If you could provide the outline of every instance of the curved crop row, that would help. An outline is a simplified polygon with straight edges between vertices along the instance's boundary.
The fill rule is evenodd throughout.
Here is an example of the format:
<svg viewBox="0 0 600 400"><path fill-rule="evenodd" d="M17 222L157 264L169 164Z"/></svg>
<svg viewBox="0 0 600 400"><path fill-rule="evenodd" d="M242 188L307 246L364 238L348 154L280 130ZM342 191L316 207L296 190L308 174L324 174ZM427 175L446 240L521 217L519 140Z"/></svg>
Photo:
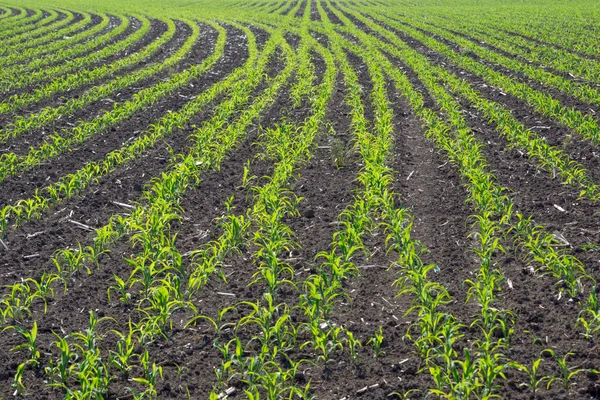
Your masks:
<svg viewBox="0 0 600 400"><path fill-rule="evenodd" d="M28 62L22 67L26 70L33 70L42 66L51 64L64 58L71 57L89 50L91 50L114 37L125 31L129 23L128 17L122 16L119 23L107 34L95 36L104 30L110 25L110 17L105 14L100 14L101 21L96 25L61 41L56 41L45 46L41 46L25 49L24 50L0 57L0 65L5 66L20 62ZM86 42L78 43L89 38L93 38Z"/></svg>
<svg viewBox="0 0 600 400"><path fill-rule="evenodd" d="M72 25L71 22L75 19L76 14L66 10L60 12L65 14L64 17L52 23L35 30L26 32L19 35L15 35L3 40L3 45L5 44L10 49L10 45L17 45L17 49L25 45L29 45L29 42L40 43L44 43L45 40L50 40L54 37L60 37L59 32L66 33L70 31L70 27L60 29L67 25ZM50 22L47 19L46 22Z"/></svg>
<svg viewBox="0 0 600 400"><path fill-rule="evenodd" d="M131 224L130 228L141 231L133 239L149 246L143 246L144 252L138 256L153 256L154 242L159 246L163 239L169 240L168 227L163 224L170 219L175 218L178 211L178 200L192 183L198 181L200 171L217 167L225 155L244 135L245 129L261 112L268 104L273 102L280 86L289 78L294 66L290 63L275 79L272 86L267 88L236 121L223 130L227 118L241 105L247 103L248 95L244 92L263 80L263 71L270 56L258 58L257 64L247 71L248 80L237 82L231 99L222 105L224 113L219 113L200 128L193 136L195 143L189 154L169 172L154 180L151 187L144 196L146 204L138 207L128 219ZM170 300L164 299L173 306L161 311L157 308L159 304L155 302L159 297L173 295L171 286L155 287L147 305L143 308L141 302L139 310L144 317L137 323L132 340L146 342L168 329L170 312L182 307L188 303L175 299L172 304ZM89 368L89 372L102 383L99 392L104 392L108 389L107 385L110 380L106 380L104 374L98 374L98 369ZM155 394L154 386L155 381L139 380L143 385L145 395ZM281 39L274 38L264 54L272 54ZM74 386L72 390L85 393L90 389L82 384L80 387ZM168 262L170 255L163 252L156 261ZM63 381L61 387L71 389L73 381ZM121 365L126 367L131 360L126 358ZM175 214L166 213L170 208ZM251 61L256 59L255 55L251 55ZM161 285L166 285L168 281L162 281ZM140 261L137 256L132 262ZM256 48L250 52L256 54ZM137 268L132 276L136 276ZM83 354L84 359L90 358ZM117 354L121 354L118 347Z"/></svg>
<svg viewBox="0 0 600 400"><path fill-rule="evenodd" d="M51 95L73 89L111 74L136 63L153 53L156 49L153 44L174 34L174 27L154 42L146 46L146 51L138 52L107 65L105 64L95 68L77 69L99 62L105 58L125 50L139 41L150 32L151 21L144 17L139 17L142 22L141 27L128 37L95 53L91 56L77 58L52 68L41 69L29 74L18 76L13 76L13 79L4 79L0 90L5 92L35 84L50 79L49 83L37 89L32 93L13 95L6 101L0 103L0 113L4 113L17 110ZM73 70L78 70L76 73L65 75ZM63 77L51 80L58 75Z"/></svg>
<svg viewBox="0 0 600 400"><path fill-rule="evenodd" d="M392 20L386 19L386 23L420 41L430 48L447 57L458 65L484 78L487 82L500 88L506 92L526 101L537 111L572 129L584 138L596 144L600 144L600 129L597 119L589 114L581 112L571 107L565 107L557 100L548 94L532 88L524 83L495 71L491 68L468 57L457 53L442 43L424 34L417 30L398 23ZM568 81L560 76L555 78L561 81L561 86L565 87L573 85ZM587 101L596 97L591 94L586 96ZM542 72L543 76L548 76L548 72ZM508 62L508 58L499 55ZM489 50L482 50L489 54ZM509 64L514 64L518 61L511 62ZM567 89L562 90L568 90L572 93L574 91ZM592 89L590 93L596 90Z"/></svg>
<svg viewBox="0 0 600 400"><path fill-rule="evenodd" d="M2 215L0 224L3 233L12 222L16 227L32 219L41 216L44 211L60 202L70 198L95 183L102 177L136 158L153 147L157 142L170 134L176 127L180 127L202 107L228 88L233 79L226 79L194 100L188 103L179 112L171 112L157 121L150 130L141 135L128 145L107 154L103 160L96 162L90 162L76 172L61 177L57 182L42 189L31 198L18 200L15 204L5 206L0 213ZM212 25L218 30L220 35L213 54L200 65L194 67L196 79L207 71L222 57L226 38L225 31L219 25ZM184 48L172 56L174 63L187 52L188 48ZM196 40L199 33L196 27L195 35L192 36L192 42Z"/></svg>
<svg viewBox="0 0 600 400"><path fill-rule="evenodd" d="M522 149L540 165L552 174L560 176L565 184L574 185L580 190L580 194L594 201L598 200L599 187L591 178L585 168L572 159L560 149L550 145L543 139L528 129L514 118L511 113L500 105L484 98L466 82L458 78L443 68L433 65L429 67L445 82L450 86L451 90L465 98L478 109L482 111L489 121L496 124L496 130L508 140L511 145ZM392 34L363 18L365 23L387 37L396 47L395 53L401 51L405 54L417 54L409 46L401 41Z"/></svg>
<svg viewBox="0 0 600 400"><path fill-rule="evenodd" d="M188 26L190 26L192 33L182 46L172 55L160 63L151 65L147 67L135 71L125 76L120 76L102 85L92 87L79 97L69 99L65 104L55 107L47 107L36 113L26 116L17 116L13 120L4 130L0 130L0 141L5 141L9 139L29 132L34 129L42 127L66 115L68 115L80 109L93 102L106 97L117 91L130 87L143 80L151 77L162 71L175 66L185 57L196 43L199 37L199 30L196 24L192 22L188 22ZM169 20L169 26L174 29L174 22ZM218 46L221 46L221 40L218 40ZM155 43L155 47L160 46L160 43Z"/></svg>
<svg viewBox="0 0 600 400"><path fill-rule="evenodd" d="M530 63L534 63L540 65L548 66L565 74L569 74L574 79L581 78L596 83L600 83L600 62L588 59L565 50L544 46L540 46L519 36L511 35L499 30L485 30L481 28L476 29L464 24L448 26L448 21L441 19L435 21L434 27L448 29L452 29L473 41L483 42L511 55L518 56Z"/></svg>
<svg viewBox="0 0 600 400"><path fill-rule="evenodd" d="M66 36L78 31L83 28L87 28L92 20L92 15L88 13L81 13L82 18L76 23L69 23L74 19L75 15L71 14L70 18L66 18L64 19L66 27L59 29L54 25L47 28L48 32L38 32L39 37L33 39L29 33L24 39L26 40L14 40L18 43L9 44L9 40L5 42L3 47L0 51L0 56L13 55L16 53L20 53L31 47L36 47ZM5 57L1 58L4 60Z"/></svg>
<svg viewBox="0 0 600 400"><path fill-rule="evenodd" d="M23 8L23 12L22 16L25 18L12 19L3 23L3 29L0 33L0 40L3 40L9 37L36 29L46 24L50 19L50 23L59 16L56 10L45 11L40 9L35 9L31 16L27 17L27 10Z"/></svg>
<svg viewBox="0 0 600 400"><path fill-rule="evenodd" d="M5 0L0 10L0 90L7 94L0 104L0 184L0 261L5 267L0 295L0 396L78 399L123 398L293 399L408 398L468 399L566 397L592 400L600 391L596 346L600 328L597 207L600 196L596 149L600 136L596 115L600 6L588 0L517 2L455 0L224 0L220 2L175 0L160 5L141 0L118 4ZM569 129L583 136L582 148L574 147Z"/></svg>

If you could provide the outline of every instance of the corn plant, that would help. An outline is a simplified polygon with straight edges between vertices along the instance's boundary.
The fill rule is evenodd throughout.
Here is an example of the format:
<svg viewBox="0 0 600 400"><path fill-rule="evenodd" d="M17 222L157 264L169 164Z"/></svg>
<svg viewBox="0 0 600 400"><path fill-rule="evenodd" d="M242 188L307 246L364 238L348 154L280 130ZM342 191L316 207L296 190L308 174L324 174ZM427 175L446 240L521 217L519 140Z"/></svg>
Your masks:
<svg viewBox="0 0 600 400"><path fill-rule="evenodd" d="M576 375L582 372L586 372L586 369L581 369L569 368L567 364L567 358L576 353L570 352L566 353L563 357L559 357L554 350L550 349L545 349L543 353L547 354L553 358L557 363L559 367L560 374L557 378L553 376L549 378L547 386L548 388L555 382L559 382L565 390L569 389L571 385L571 379Z"/></svg>
<svg viewBox="0 0 600 400"><path fill-rule="evenodd" d="M143 377L135 377L131 379L134 381L140 383L146 387L145 391L141 394L143 398L144 396L151 397L157 397L157 392L155 388L158 378L162 378L162 367L158 366L154 363L150 364L149 358L149 354L146 349L143 354L139 357L143 370Z"/></svg>
<svg viewBox="0 0 600 400"><path fill-rule="evenodd" d="M371 344L373 347L374 353L374 357L378 358L382 355L381 346L382 346L384 342L384 338L383 334L382 327L380 326L377 332L375 332L374 336L370 338L367 342L367 344Z"/></svg>
<svg viewBox="0 0 600 400"><path fill-rule="evenodd" d="M123 377L126 378L132 368L131 361L134 356L135 347L136 345L135 336L137 332L133 324L130 320L128 325L129 331L126 335L117 330L110 331L120 337L116 344L116 349L110 352L109 359L110 365L118 370Z"/></svg>
<svg viewBox="0 0 600 400"><path fill-rule="evenodd" d="M581 324L585 331L583 334L586 339L594 339L596 333L600 332L600 305L599 305L597 288L593 287L589 295L586 303L582 305L582 309L579 313L578 318L577 325Z"/></svg>
<svg viewBox="0 0 600 400"><path fill-rule="evenodd" d="M532 362L531 369L523 365L516 362L510 362L509 365L514 368L523 372L527 375L528 381L520 384L520 386L526 387L530 389L534 397L536 397L539 389L544 381L550 381L551 377L544 375L540 375L538 371L541 363L543 359L539 358Z"/></svg>
<svg viewBox="0 0 600 400"><path fill-rule="evenodd" d="M54 332L53 333L57 340L54 344L59 352L60 353L55 363L51 358L48 366L43 369L49 378L50 385L53 386L64 388L69 386L71 377L75 374L73 365L76 363L79 356L73 349L69 342L70 336L62 337Z"/></svg>
<svg viewBox="0 0 600 400"><path fill-rule="evenodd" d="M31 308L33 301L37 296L37 294L31 292L31 286L25 283L17 283L8 287L10 289L10 293L3 298L0 304L2 305L1 314L3 324L7 321L13 321L17 323L22 323L27 316L31 315Z"/></svg>
<svg viewBox="0 0 600 400"><path fill-rule="evenodd" d="M41 354L38 346L37 337L38 329L37 325L37 321L34 321L31 329L27 330L20 327L11 325L4 328L3 332L9 329L13 329L17 331L25 339L25 343L16 346L11 349L11 351L21 351L23 350L27 352L29 358L26 364L31 364L38 367Z"/></svg>

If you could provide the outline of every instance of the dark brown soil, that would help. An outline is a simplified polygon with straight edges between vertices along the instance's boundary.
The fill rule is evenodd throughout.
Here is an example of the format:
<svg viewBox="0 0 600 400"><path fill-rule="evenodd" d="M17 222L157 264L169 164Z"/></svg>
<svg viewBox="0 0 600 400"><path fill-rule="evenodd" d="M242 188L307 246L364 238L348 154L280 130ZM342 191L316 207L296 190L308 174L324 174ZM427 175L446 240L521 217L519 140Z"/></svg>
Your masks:
<svg viewBox="0 0 600 400"><path fill-rule="evenodd" d="M295 6L296 5L296 1L292 1L287 7L280 12L279 13L280 15L287 16Z"/></svg>
<svg viewBox="0 0 600 400"><path fill-rule="evenodd" d="M316 21L321 21L321 19L320 14L319 14L316 0L311 0L311 20Z"/></svg>

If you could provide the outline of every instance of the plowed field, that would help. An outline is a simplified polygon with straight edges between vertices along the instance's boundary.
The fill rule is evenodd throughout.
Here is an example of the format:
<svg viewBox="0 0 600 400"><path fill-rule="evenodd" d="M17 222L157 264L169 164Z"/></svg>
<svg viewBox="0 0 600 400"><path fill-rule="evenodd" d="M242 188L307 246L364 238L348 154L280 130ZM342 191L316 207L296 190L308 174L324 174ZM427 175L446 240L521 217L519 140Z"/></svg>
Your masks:
<svg viewBox="0 0 600 400"><path fill-rule="evenodd" d="M87 0L4 1L0 7L0 398L61 399L491 399L600 399L600 214L600 54L600 7L591 1L469 1L316 0L155 2L147 0L100 4Z"/></svg>

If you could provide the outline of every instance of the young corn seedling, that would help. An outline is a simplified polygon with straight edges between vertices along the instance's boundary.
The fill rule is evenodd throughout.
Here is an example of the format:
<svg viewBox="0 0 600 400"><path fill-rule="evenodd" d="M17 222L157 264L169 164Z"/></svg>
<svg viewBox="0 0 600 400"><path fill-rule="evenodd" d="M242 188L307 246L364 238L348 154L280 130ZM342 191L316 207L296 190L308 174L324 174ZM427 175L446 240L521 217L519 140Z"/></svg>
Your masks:
<svg viewBox="0 0 600 400"><path fill-rule="evenodd" d="M361 341L357 339L351 331L345 329L346 337L345 342L347 343L350 354L356 365L360 364L360 357L359 350L362 346Z"/></svg>
<svg viewBox="0 0 600 400"><path fill-rule="evenodd" d="M304 281L304 293L301 293L300 304L305 314L309 316L312 320L327 320L337 298L344 297L350 301L350 297L343 290L340 280L335 279L335 275L330 275L321 265L317 274L312 275Z"/></svg>
<svg viewBox="0 0 600 400"><path fill-rule="evenodd" d="M116 344L116 349L110 352L109 358L109 362L111 366L116 368L124 379L127 377L132 367L130 362L134 354L136 343L134 336L138 333L131 321L128 322L129 333L126 335L116 330L110 331L114 333L119 337L119 339Z"/></svg>
<svg viewBox="0 0 600 400"><path fill-rule="evenodd" d="M157 379L162 377L162 367L158 366L154 363L150 364L149 358L149 354L146 349L143 354L139 357L140 363L143 369L143 377L135 377L131 379L134 381L140 383L146 387L142 397L156 398L157 394L156 388Z"/></svg>
<svg viewBox="0 0 600 400"><path fill-rule="evenodd" d="M153 332L151 339L156 336L160 335L167 338L169 333L172 329L172 314L179 310L186 309L196 310L192 303L179 300L171 300L170 292L164 285L153 289L151 296L145 299L139 304L138 309L143 315L142 320ZM147 308L142 308L142 304L148 302Z"/></svg>
<svg viewBox="0 0 600 400"><path fill-rule="evenodd" d="M576 375L587 370L583 369L579 369L569 368L567 364L567 358L576 353L570 352L566 353L563 357L559 357L554 350L550 349L546 349L541 353L546 353L552 357L558 364L560 371L560 377L550 377L548 381L547 388L549 388L555 382L559 382L565 390L569 390L571 385L571 379Z"/></svg>
<svg viewBox="0 0 600 400"><path fill-rule="evenodd" d="M374 336L370 338L367 342L367 344L371 344L373 347L374 353L374 357L376 358L380 357L383 353L381 349L382 346L384 341L383 331L381 326L380 326L377 332L375 332Z"/></svg>
<svg viewBox="0 0 600 400"><path fill-rule="evenodd" d="M582 335L587 339L593 339L600 330L600 305L598 297L598 288L593 287L588 297L587 302L583 305L578 317L577 325L581 324L585 331Z"/></svg>
<svg viewBox="0 0 600 400"><path fill-rule="evenodd" d="M114 275L113 278L116 283L107 289L107 296L109 301L111 301L111 291L116 291L119 295L119 299L123 304L128 305L131 303L131 294L128 290L129 288L126 282L116 275Z"/></svg>
<svg viewBox="0 0 600 400"><path fill-rule="evenodd" d="M47 311L47 306L48 300L54 296L54 290L52 287L53 282L59 279L59 276L56 274L48 274L47 272L43 272L42 276L37 280L29 278L25 281L29 282L33 286L35 290L33 296L42 300L44 304L44 313L48 312Z"/></svg>
<svg viewBox="0 0 600 400"><path fill-rule="evenodd" d="M81 269L85 267L86 256L80 243L77 249L62 249L57 251L52 259L52 260L56 267L59 278L63 283L65 287L65 291L68 284L72 279ZM92 271L88 268L87 268L88 275Z"/></svg>
<svg viewBox="0 0 600 400"><path fill-rule="evenodd" d="M300 349L302 349L311 343L314 349L320 353L317 358L317 360L322 361L325 368L327 368L327 364L331 359L331 357L334 352L343 350L343 341L339 336L342 331L340 327L335 327L328 326L326 323L319 323L319 321L311 321L309 327L312 337L312 341L307 341L300 346ZM327 325L327 326L323 327L323 325Z"/></svg>
<svg viewBox="0 0 600 400"><path fill-rule="evenodd" d="M153 258L150 254L140 256L135 259L123 259L134 268L127 281L130 287L137 285L141 286L140 293L145 300L151 297L151 288L159 281L158 276L168 268L160 268L159 264L156 259ZM120 286L118 282L116 286Z"/></svg>
<svg viewBox="0 0 600 400"><path fill-rule="evenodd" d="M246 190L250 188L252 184L257 178L255 175L250 175L250 160L248 160L245 165L244 168L243 172L241 188Z"/></svg>
<svg viewBox="0 0 600 400"><path fill-rule="evenodd" d="M31 364L37 367L41 356L38 345L37 338L38 329L37 325L37 321L34 321L31 330L27 330L17 326L8 326L3 329L3 332L9 329L13 329L23 336L26 341L25 343L16 346L11 349L11 351L21 351L23 350L28 352L28 356L29 358L26 363Z"/></svg>
<svg viewBox="0 0 600 400"><path fill-rule="evenodd" d="M96 328L99 323L106 320L114 320L109 317L98 318L94 312L90 311L89 327L83 332L75 332L71 334L74 340L74 347L79 352L74 369L76 372L76 379L79 385L79 389L73 390L69 387L61 386L69 393L73 393L74 398L93 398L90 396L105 396L108 391L109 385L113 378L110 373L110 368L102 359L100 350L97 341L101 339L96 332Z"/></svg>
<svg viewBox="0 0 600 400"><path fill-rule="evenodd" d="M54 343L60 354L55 364L51 359L49 365L44 369L47 376L49 376L49 381L51 385L56 387L67 388L72 375L74 374L73 367L78 358L78 354L73 351L68 341L71 336L62 337L53 332L54 336L58 339Z"/></svg>
<svg viewBox="0 0 600 400"><path fill-rule="evenodd" d="M23 394L25 391L25 386L23 382L23 374L24 374L27 363L22 363L18 365L18 366L11 386L16 389L15 390L12 396L17 396Z"/></svg>
<svg viewBox="0 0 600 400"><path fill-rule="evenodd" d="M17 323L22 323L26 317L31 315L31 307L33 301L37 295L35 293L31 293L31 286L25 283L17 283L9 287L11 292L0 303L2 307L1 311L2 321L5 324L7 320L11 320Z"/></svg>
<svg viewBox="0 0 600 400"><path fill-rule="evenodd" d="M528 378L528 382L521 383L520 386L527 387L531 390L535 399L537 396L538 390L544 381L548 381L552 378L550 376L540 375L538 371L541 363L543 359L539 358L532 362L531 368L528 368L525 366L516 362L509 362L509 366L510 366L526 373Z"/></svg>
<svg viewBox="0 0 600 400"><path fill-rule="evenodd" d="M202 315L197 315L190 319L185 326L186 328L191 325L197 326L198 321L204 320L210 323L214 328L216 336L220 335L221 332L231 326L235 326L235 323L229 322L224 322L224 318L227 313L235 309L237 306L230 306L219 310L218 314L216 319L213 319L208 316Z"/></svg>
<svg viewBox="0 0 600 400"><path fill-rule="evenodd" d="M231 251L243 251L245 242L247 237L247 233L251 225L251 220L243 215L236 216L234 215L228 215L222 223L221 226L225 232L225 240L227 248L231 249ZM228 256L228 251L221 256L224 258Z"/></svg>

